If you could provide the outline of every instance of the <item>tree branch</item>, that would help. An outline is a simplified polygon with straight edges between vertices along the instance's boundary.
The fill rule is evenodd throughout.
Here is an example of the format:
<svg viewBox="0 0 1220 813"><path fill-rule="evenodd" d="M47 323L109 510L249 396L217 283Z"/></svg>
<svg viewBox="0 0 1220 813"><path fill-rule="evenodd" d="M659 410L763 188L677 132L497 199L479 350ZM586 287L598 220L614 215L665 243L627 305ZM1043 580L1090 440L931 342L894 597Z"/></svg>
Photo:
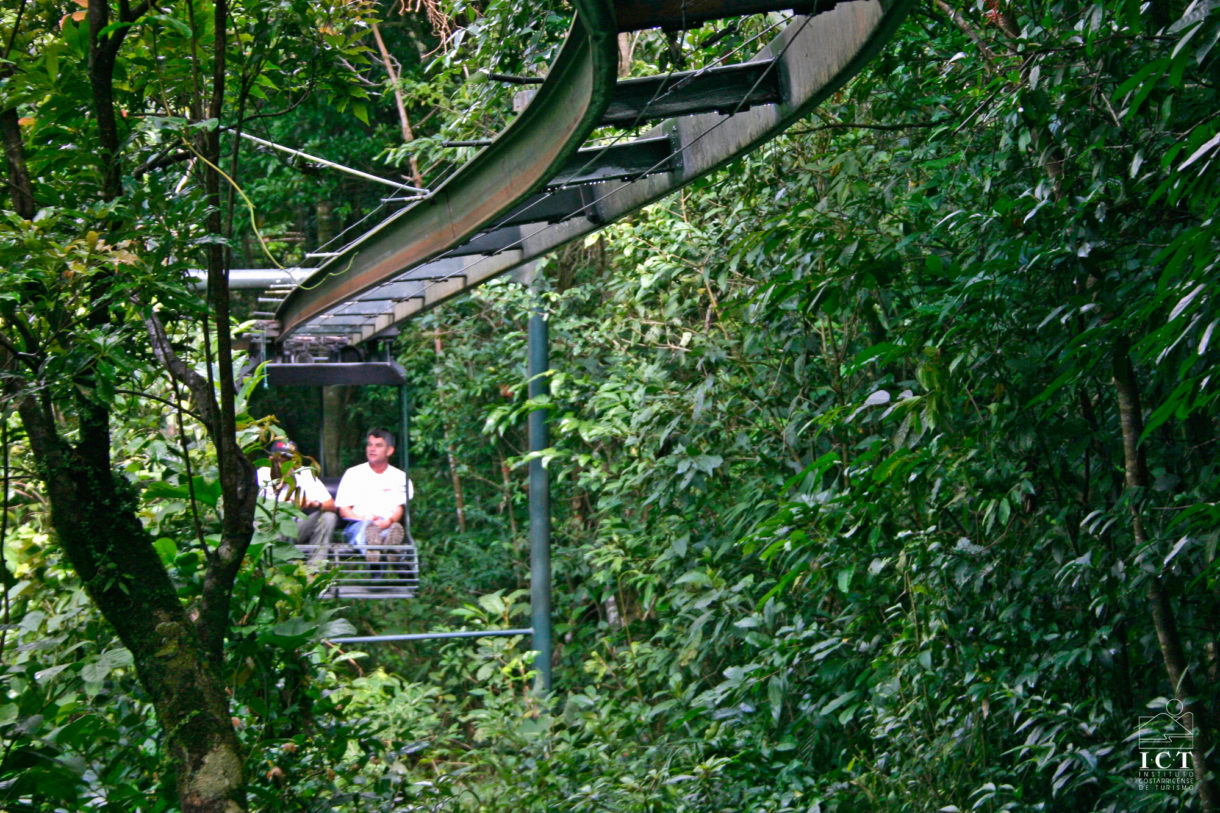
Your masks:
<svg viewBox="0 0 1220 813"><path fill-rule="evenodd" d="M947 15L954 24L970 38L983 58L986 69L993 75L997 74L998 70L996 66L997 58L995 54L986 44L974 26L944 0L935 0L935 6Z"/></svg>
<svg viewBox="0 0 1220 813"><path fill-rule="evenodd" d="M7 566L7 562L3 555L4 545L7 535L9 510L8 499L10 487L10 469L8 433L8 412L0 413L0 447L2 458L3 479L2 486L3 490L0 494L0 577L2 577L4 590L2 624L0 628L0 656L4 651L7 633L10 628L10 598L15 580L14 576Z"/></svg>
<svg viewBox="0 0 1220 813"><path fill-rule="evenodd" d="M401 131L404 143L408 143L414 140L413 131L407 113L400 83L400 75L397 70L380 33L379 27L374 23L371 28L382 59L383 65L390 79L401 127ZM408 159L413 180L416 186L422 187L424 183L418 165L416 157L412 154Z"/></svg>
<svg viewBox="0 0 1220 813"><path fill-rule="evenodd" d="M829 130L856 129L864 129L882 131L901 131L914 128L928 128L937 126L937 122L910 122L893 125L871 124L855 122L834 122L799 130L795 129L787 131L789 135L804 135Z"/></svg>
<svg viewBox="0 0 1220 813"><path fill-rule="evenodd" d="M15 346L9 338L0 332L0 347L8 351L12 358L20 361L26 365L33 372L37 372L39 366L37 357L32 354L22 352ZM7 368L7 365L0 365L0 370ZM19 329L21 325L16 325Z"/></svg>
<svg viewBox="0 0 1220 813"><path fill-rule="evenodd" d="M177 404L167 399L147 393L123 388L116 388L114 392L154 401L178 410L179 409L185 414L202 423L202 418L196 413L186 408L179 403Z"/></svg>
<svg viewBox="0 0 1220 813"><path fill-rule="evenodd" d="M32 220L37 211L32 184L25 160L18 114L15 108L0 109L0 137L3 141L7 173L7 183L13 199L14 209L19 216L27 220ZM0 73L0 80L12 71L3 69Z"/></svg>
<svg viewBox="0 0 1220 813"><path fill-rule="evenodd" d="M177 380L186 386L190 393L197 412L197 417L212 435L215 431L217 407L207 380L185 364L173 349L166 334L164 327L155 313L150 312L144 319L154 354L163 367Z"/></svg>
<svg viewBox="0 0 1220 813"><path fill-rule="evenodd" d="M212 425L212 440L216 447L223 507L221 540L210 558L204 575L199 614L194 629L213 663L222 664L224 638L228 628L232 588L252 537L257 493L254 468L237 444L235 386L232 358L230 299L227 270L229 263L228 248L214 241L207 249L208 282L206 295L215 327L217 363L216 368L218 402ZM205 195L210 207L205 226L209 234L222 235L224 226L220 194L220 130L213 129L204 134L202 148ZM224 107L228 11L227 0L216 0L214 7L213 67L210 97L207 110L209 118L219 120Z"/></svg>
<svg viewBox="0 0 1220 813"><path fill-rule="evenodd" d="M0 56L0 60L7 61L14 47L18 31L19 31L23 15L29 0L21 0L21 2L14 20L13 26L3 52Z"/></svg>
<svg viewBox="0 0 1220 813"><path fill-rule="evenodd" d="M138 179L145 174L153 170L167 167L192 158L194 154L184 150L173 152L164 152L160 155L150 159L132 170L132 177Z"/></svg>

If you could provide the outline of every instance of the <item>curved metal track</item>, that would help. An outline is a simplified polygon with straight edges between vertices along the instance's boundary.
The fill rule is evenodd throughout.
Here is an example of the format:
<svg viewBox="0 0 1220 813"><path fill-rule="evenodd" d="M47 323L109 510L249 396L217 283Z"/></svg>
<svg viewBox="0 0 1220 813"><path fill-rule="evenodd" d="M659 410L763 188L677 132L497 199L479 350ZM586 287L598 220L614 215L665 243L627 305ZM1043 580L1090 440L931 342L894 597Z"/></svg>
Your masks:
<svg viewBox="0 0 1220 813"><path fill-rule="evenodd" d="M287 351L296 343L356 344L379 337L399 322L606 225L746 153L785 130L858 72L892 34L915 0L830 0L771 2L764 0L575 0L576 20L545 81L524 111L491 143L438 189L339 250L281 302L276 313L278 344ZM706 20L783 9L796 11L777 35L747 62L686 73L619 81L617 77L617 33L651 27L692 28ZM641 136L607 146L581 148L596 127L635 127L644 122L658 122Z"/></svg>

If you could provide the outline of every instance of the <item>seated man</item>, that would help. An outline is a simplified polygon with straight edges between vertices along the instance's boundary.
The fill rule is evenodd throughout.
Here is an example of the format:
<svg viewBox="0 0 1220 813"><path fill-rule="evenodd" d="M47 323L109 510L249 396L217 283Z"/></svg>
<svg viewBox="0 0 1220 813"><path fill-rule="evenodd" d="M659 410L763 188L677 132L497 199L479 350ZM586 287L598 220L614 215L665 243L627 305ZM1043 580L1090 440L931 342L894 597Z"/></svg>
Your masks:
<svg viewBox="0 0 1220 813"><path fill-rule="evenodd" d="M307 513L306 517L297 520L297 544L310 547L312 552L307 563L316 564L324 560L329 548L329 542L337 521L335 503L326 487L307 466L300 466L285 474L283 468L284 464L298 459L297 447L290 439L273 442L268 450L271 466L258 468L256 475L261 497L277 501L291 502Z"/></svg>
<svg viewBox="0 0 1220 813"><path fill-rule="evenodd" d="M377 563L381 558L380 546L401 546L405 535L404 527L400 524L409 487L405 472L389 464L389 460L395 450L393 434L384 429L373 429L367 434L366 451L366 463L349 468L343 475L337 490L336 499L340 517L349 521L344 530L344 537L348 544L362 551L368 563ZM390 552L390 559L398 559L397 551Z"/></svg>

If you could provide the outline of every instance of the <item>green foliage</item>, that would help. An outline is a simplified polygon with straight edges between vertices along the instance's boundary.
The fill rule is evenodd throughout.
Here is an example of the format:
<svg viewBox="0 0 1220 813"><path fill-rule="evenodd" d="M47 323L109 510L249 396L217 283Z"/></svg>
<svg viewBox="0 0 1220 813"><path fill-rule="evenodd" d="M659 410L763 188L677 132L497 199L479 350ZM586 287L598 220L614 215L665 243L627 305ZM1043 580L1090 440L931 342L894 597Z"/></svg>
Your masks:
<svg viewBox="0 0 1220 813"><path fill-rule="evenodd" d="M520 485L524 415L544 403L552 410L552 447L544 455L554 481L557 709L542 739L497 729L509 752L481 744L456 775L468 810L508 798L516 808L700 809L823 810L1174 809L1192 796L1138 788L1134 731L1172 695L1144 598L1152 577L1166 578L1199 689L1210 704L1215 498L1213 369L1214 175L1201 167L1212 155L1214 15L1199 8L1180 24L1104 4L961 12L977 41L936 13L915 17L875 66L801 127L732 170L562 253L547 268L554 373L546 402L528 403L520 366L527 295L508 283L426 318L399 346L416 370L421 494L446 506L424 508L424 522L444 526L452 490L445 448L454 449L467 504L483 507L467 536L436 538L436 571L512 555L497 539L517 538L522 506L505 493L503 465ZM1128 489L1112 371L1129 357L1146 408L1142 447L1155 481L1145 492ZM433 331L444 325L444 355L429 352ZM1137 544L1131 511L1148 531Z"/></svg>
<svg viewBox="0 0 1220 813"><path fill-rule="evenodd" d="M3 681L6 689L0 705L0 721L5 747L0 769L4 809L14 811L81 809L100 804L126 809L165 810L172 804L172 788L148 780L162 772L155 733L147 723L152 714L136 685L129 654L97 618L80 586L61 590L50 599L38 600L35 584L22 579L9 590L8 605L13 617L21 620L6 630L6 643L15 654L5 662Z"/></svg>
<svg viewBox="0 0 1220 813"><path fill-rule="evenodd" d="M384 155L391 164L402 166L413 157L421 167L431 168L425 173L430 184L445 178L478 148L446 146L445 142L487 139L499 133L513 116L513 94L522 89L518 86L488 79L488 73L541 77L554 59L571 23L571 12L565 4L553 1L526 5L499 0L476 4L463 0L440 0L432 4L451 29L424 57L418 73L405 79L404 95L415 104L444 112L410 143L389 147Z"/></svg>
<svg viewBox="0 0 1220 813"><path fill-rule="evenodd" d="M544 265L540 292L552 331L550 395L529 400L523 359L531 293L505 280L405 326L395 348L412 381L413 519L426 577L420 599L399 607L333 608L278 534L283 516L262 517L253 557L238 584L228 678L262 809L615 810L1173 810L1200 806L1192 794L1140 788L1135 731L1173 697L1145 596L1155 578L1166 584L1197 690L1208 709L1216 702L1217 424L1213 383L1216 312L1216 13L1209 7L997 3L956 9L968 32L935 9L918 11L872 67L796 130L725 172L560 253ZM44 551L43 528L23 526L5 541L22 583L11 592L20 642L0 707L10 804L28 805L38 773L63 779L63 806L84 803L99 785L133 810L169 803L145 782L163 760L121 654L91 620L63 627L79 606L79 591L37 607L26 584L64 577ZM440 138L482 136L508 113L506 89L466 78L475 69L529 74L545 63L567 20L512 4L448 5L461 36L437 54L425 93L421 59L403 78L421 108L450 88L470 112L429 123L420 148L441 157ZM492 636L345 652L321 642L339 630L505 629L527 623L526 415L549 408L553 445L542 454L552 477L556 694L538 698L528 641ZM191 472L169 427L117 432L160 554L186 595L216 522L213 468L190 428ZM1142 450L1151 476L1147 488L1129 488L1113 375L1129 362L1143 402ZM119 251L79 236L42 243L34 223L9 239L95 273ZM653 33L636 42L637 67L675 64L714 28L674 41ZM61 284L36 262L14 261L27 286ZM724 34L729 49L768 23L760 17ZM380 396L352 410L358 424L385 412ZM263 194L292 196L289 182L269 171ZM245 442L253 448L271 427L251 422ZM94 743L114 737L122 759Z"/></svg>
<svg viewBox="0 0 1220 813"><path fill-rule="evenodd" d="M6 661L0 712L5 748L0 773L4 809L16 811L77 810L103 805L126 811L176 810L174 790L155 715L131 667L131 656L96 613L74 575L62 565L40 525L37 491L23 487L27 502L9 505L18 520L29 519L6 537L6 561L17 562L18 581L7 591L4 647L14 656ZM229 637L225 682L232 696L231 710L254 778L250 791L260 810L311 810L319 798L333 797L358 806L366 785L379 792L394 786L379 767L389 759L381 710L360 712L377 700L350 679L360 656L336 649L328 640L355 630L322 595L331 577L306 571L300 553L282 535L296 533L292 517L273 511L260 512L250 554L237 582L233 600L235 623ZM185 598L198 594L202 553L219 535L214 464L197 426L190 439L195 475L189 486L178 447L156 428L132 425L116 434L116 448L124 450L124 469L135 482L144 483L142 515L157 540L154 547ZM19 443L13 449L15 462L26 450Z"/></svg>

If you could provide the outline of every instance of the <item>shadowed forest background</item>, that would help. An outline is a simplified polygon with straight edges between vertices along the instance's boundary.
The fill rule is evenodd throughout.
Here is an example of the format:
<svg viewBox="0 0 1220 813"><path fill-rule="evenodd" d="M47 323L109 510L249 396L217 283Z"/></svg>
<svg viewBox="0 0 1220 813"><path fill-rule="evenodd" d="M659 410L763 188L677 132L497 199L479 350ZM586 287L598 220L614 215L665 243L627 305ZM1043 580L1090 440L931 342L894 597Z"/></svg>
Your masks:
<svg viewBox="0 0 1220 813"><path fill-rule="evenodd" d="M527 400L525 336L531 294L507 278L402 325L392 351L411 376L412 527L420 548L423 590L411 602L330 603L276 530L286 518L260 512L234 584L218 674L240 752L251 811L515 810L640 811L1216 810L1220 799L1209 773L1175 787L1141 784L1140 718L1194 713L1193 769L1215 770L1220 693L1220 467L1216 389L1220 175L1220 13L1212 2L934 2L917 7L876 60L804 122L735 165L543 261L538 274L551 332L551 396ZM204 164L165 146L223 130L165 100L192 73L157 54L195 54L213 5L148 11L121 47L116 88L124 172L116 192L79 154L93 139L80 8L36 2L0 12L3 135L24 143L38 215L24 216L10 159L0 221L5 597L0 645L0 807L7 811L180 810L167 734L128 649L89 599L106 570L82 579L52 525L49 470L21 402L44 399L63 437L75 442L105 408L111 469L184 608L207 591L203 571L222 535L221 465L206 411L189 408L145 323L162 313L171 346L203 376L218 368L217 319L181 274L217 244L191 229L211 211L206 198L178 185ZM571 20L564 5L429 0L401 5L234 5L223 124L366 170L432 185L509 119L514 89L478 73L543 74ZM222 136L220 197L231 267L289 265L373 211L382 190ZM336 634L491 628L529 624L525 416L550 410L555 694L535 696L528 640L495 638L340 649L325 639ZM625 39L623 71L697 68L713 36L726 53L767 27L766 15ZM253 379L237 383L233 435L252 460L286 426L311 455L306 398L283 399ZM397 423L394 392L338 390L351 455L369 425ZM85 309L81 297L118 277L121 290ZM258 303L235 297L233 322L248 319Z"/></svg>

